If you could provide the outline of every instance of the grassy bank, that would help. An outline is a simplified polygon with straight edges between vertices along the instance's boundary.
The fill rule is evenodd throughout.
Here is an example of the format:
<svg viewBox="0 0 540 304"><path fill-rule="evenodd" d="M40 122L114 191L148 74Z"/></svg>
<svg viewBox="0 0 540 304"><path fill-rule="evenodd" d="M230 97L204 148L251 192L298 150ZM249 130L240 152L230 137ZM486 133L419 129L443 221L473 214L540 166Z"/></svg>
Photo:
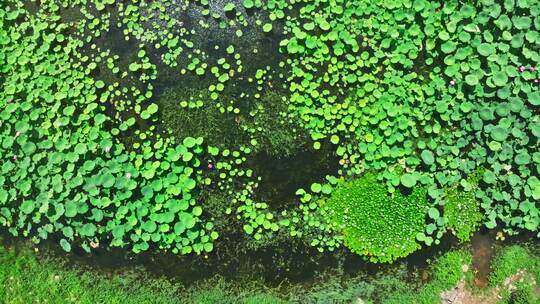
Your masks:
<svg viewBox="0 0 540 304"><path fill-rule="evenodd" d="M459 297L480 302L469 303L538 303L538 291L535 283L540 279L540 256L531 249L519 246L501 247L492 262L492 272L489 278L490 286L484 289L475 289L473 283L474 273L471 254L465 250L456 250L448 252L437 259L424 273L422 280L404 267L398 267L390 272L369 277L364 275L350 276L335 274L323 275L316 283L309 286L291 285L284 284L279 289L269 289L260 283L230 282L217 278L186 288L169 280L146 277L139 272L124 272L106 275L95 271L70 268L58 259L38 257L29 249L17 251L0 248L0 302L5 303L200 303L255 303L259 304L272 303L440 303L442 297Z"/></svg>

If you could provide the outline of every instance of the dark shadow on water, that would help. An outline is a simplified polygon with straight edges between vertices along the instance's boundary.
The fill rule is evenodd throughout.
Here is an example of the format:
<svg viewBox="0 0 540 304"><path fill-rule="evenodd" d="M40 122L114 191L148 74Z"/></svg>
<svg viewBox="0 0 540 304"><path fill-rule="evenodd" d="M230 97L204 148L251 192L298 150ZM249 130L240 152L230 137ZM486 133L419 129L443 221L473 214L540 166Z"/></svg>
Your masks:
<svg viewBox="0 0 540 304"><path fill-rule="evenodd" d="M308 149L302 150L296 154L288 157L273 157L264 153L260 153L251 159L249 165L262 179L256 192L258 200L269 202L271 206L283 208L299 202L294 192L301 188L308 190L310 185L315 182L324 182L324 178L328 175L336 176L339 168L339 159L335 154L330 144L323 144L320 150Z"/></svg>
<svg viewBox="0 0 540 304"><path fill-rule="evenodd" d="M36 246L41 254L66 261L66 266L95 270L106 275L112 275L128 270L138 269L156 277L166 277L187 286L212 277L216 275L232 280L254 279L263 281L269 286L277 286L283 282L309 284L314 283L322 273L339 271L345 275L372 275L391 270L402 264L407 265L412 272L429 267L429 260L454 246L455 242L450 239L443 241L441 245L425 248L404 259L400 259L393 264L377 264L368 262L342 247L334 252L319 253L315 248L307 247L299 242L290 241L282 242L272 247L268 247L255 250L247 250L239 251L232 247L218 250L206 256L181 256L166 252L153 251L135 254L119 248L105 249L99 248L88 254L78 247L74 247L71 253L66 254L54 239L49 239ZM2 239L3 246L15 248L27 247L28 242L20 238L9 237L4 231Z"/></svg>
<svg viewBox="0 0 540 304"><path fill-rule="evenodd" d="M71 253L64 252L52 238L36 246L39 250L39 256L56 258L65 263L65 267L95 271L110 276L130 270L141 271L155 277L166 277L187 286L218 275L226 279L235 280L251 279L263 281L270 286L277 286L283 282L298 283L311 281L320 272L334 269L340 265L340 254L322 254L313 248L309 248L299 244L288 243L271 248L264 248L257 250L247 250L234 255L230 252L225 256L220 256L214 252L206 256L181 256L166 252L147 252L136 254L118 248L108 249L95 249L90 255L79 248L74 247ZM3 231L1 239L1 245L18 250L29 247L29 242L19 238L13 238Z"/></svg>

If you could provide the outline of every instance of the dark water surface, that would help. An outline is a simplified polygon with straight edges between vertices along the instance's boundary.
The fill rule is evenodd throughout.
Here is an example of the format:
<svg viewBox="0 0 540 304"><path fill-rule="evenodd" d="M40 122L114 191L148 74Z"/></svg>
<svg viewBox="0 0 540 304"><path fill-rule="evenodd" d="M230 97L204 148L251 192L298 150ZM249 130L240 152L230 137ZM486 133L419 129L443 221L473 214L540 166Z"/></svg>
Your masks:
<svg viewBox="0 0 540 304"><path fill-rule="evenodd" d="M470 242L458 244L457 239L449 234L441 239L441 244L421 249L408 257L397 261L393 264L376 264L364 261L361 257L342 249L335 252L320 253L315 249L293 242L285 242L278 246L254 250L237 251L235 256L229 251L218 250L206 256L182 256L164 252L147 252L136 254L118 248L108 249L99 248L89 254L75 247L72 253L66 254L52 238L36 246L40 256L58 258L66 262L66 266L95 270L105 275L110 276L128 271L145 273L155 277L164 277L187 286L217 276L236 281L249 280L259 280L272 287L276 287L285 282L290 283L308 285L316 283L319 277L327 272L353 276L363 275L369 277L388 272L406 265L410 277L414 280L429 281L431 277L429 266L438 256L451 249L460 248L469 249L473 256L473 270L475 274L475 285L480 288L487 287L493 254L496 247L519 242L535 241L529 236L508 237L505 241L495 241L496 231L483 229L473 236ZM9 237L4 233L2 245L9 248L18 248L27 247L28 242L18 238Z"/></svg>

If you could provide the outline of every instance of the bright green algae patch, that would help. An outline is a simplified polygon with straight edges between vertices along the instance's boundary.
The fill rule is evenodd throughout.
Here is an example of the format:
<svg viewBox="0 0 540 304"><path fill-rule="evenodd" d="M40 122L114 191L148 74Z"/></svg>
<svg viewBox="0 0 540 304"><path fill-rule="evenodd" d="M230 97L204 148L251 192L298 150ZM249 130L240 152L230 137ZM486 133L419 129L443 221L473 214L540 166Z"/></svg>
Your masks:
<svg viewBox="0 0 540 304"><path fill-rule="evenodd" d="M407 256L421 247L416 241L416 236L424 231L425 221L427 210L425 198L425 190L417 187L409 196L396 191L391 196L387 193L385 185L377 180L376 176L370 173L362 178L340 184L334 191L329 199L324 203L324 207L329 209L328 213L334 223L343 234L345 244L351 251L368 257L373 262L391 262L397 258Z"/></svg>

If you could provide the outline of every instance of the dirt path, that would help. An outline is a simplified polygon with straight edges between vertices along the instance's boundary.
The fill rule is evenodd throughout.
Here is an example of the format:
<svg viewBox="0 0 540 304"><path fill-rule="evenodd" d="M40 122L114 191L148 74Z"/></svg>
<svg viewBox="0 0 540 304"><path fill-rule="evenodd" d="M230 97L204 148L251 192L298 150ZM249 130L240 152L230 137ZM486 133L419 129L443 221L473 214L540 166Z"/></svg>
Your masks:
<svg viewBox="0 0 540 304"><path fill-rule="evenodd" d="M488 283L488 277L491 270L490 267L492 257L494 253L493 244L495 240L495 236L491 233L476 233L471 240L472 250L473 263L473 267L475 272L475 277L474 282L475 286L479 288L483 288L487 287Z"/></svg>
<svg viewBox="0 0 540 304"><path fill-rule="evenodd" d="M464 280L461 280L453 289L445 291L441 293L441 304L496 304L501 301L503 292L511 292L517 289L516 285L519 283L528 282L534 286L536 286L536 282L532 276L523 269L518 271L513 275L505 279L503 283L495 287L489 289L485 289L484 292L477 292L473 293Z"/></svg>

